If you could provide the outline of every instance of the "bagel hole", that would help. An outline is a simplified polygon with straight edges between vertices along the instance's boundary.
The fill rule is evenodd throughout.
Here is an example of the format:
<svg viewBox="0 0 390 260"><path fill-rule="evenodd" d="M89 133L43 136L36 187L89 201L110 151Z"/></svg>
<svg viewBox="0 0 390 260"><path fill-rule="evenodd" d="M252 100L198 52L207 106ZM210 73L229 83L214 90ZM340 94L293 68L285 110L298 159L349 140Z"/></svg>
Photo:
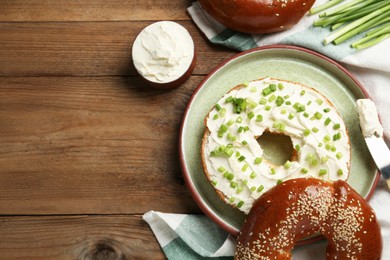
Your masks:
<svg viewBox="0 0 390 260"><path fill-rule="evenodd" d="M263 150L263 157L269 162L276 166L284 165L287 160L293 161L294 155L294 151L292 141L290 137L286 135L279 133L274 133L267 131L257 138L257 142L259 143Z"/></svg>

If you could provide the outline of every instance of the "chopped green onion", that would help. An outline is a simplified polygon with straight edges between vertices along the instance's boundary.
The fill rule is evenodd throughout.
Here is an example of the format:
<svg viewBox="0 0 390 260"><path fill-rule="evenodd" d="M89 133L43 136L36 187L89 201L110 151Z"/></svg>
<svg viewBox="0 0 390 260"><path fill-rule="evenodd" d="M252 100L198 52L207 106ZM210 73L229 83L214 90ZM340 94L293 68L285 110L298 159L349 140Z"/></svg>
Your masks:
<svg viewBox="0 0 390 260"><path fill-rule="evenodd" d="M284 101L283 97L279 96L277 97L275 102L277 106L281 106L284 102Z"/></svg>
<svg viewBox="0 0 390 260"><path fill-rule="evenodd" d="M232 156L234 152L233 148L226 148L225 153L225 154L227 157L231 157Z"/></svg>
<svg viewBox="0 0 390 260"><path fill-rule="evenodd" d="M337 159L341 159L343 156L344 155L340 152L338 152L337 154L336 152L336 157Z"/></svg>
<svg viewBox="0 0 390 260"><path fill-rule="evenodd" d="M339 132L333 135L333 141L335 141L341 139L341 133Z"/></svg>
<svg viewBox="0 0 390 260"><path fill-rule="evenodd" d="M292 162L291 162L288 160L287 160L284 165L284 168L287 169L291 168L292 164Z"/></svg>
<svg viewBox="0 0 390 260"><path fill-rule="evenodd" d="M259 164L262 163L263 159L260 157L256 157L254 161L255 164Z"/></svg>
<svg viewBox="0 0 390 260"><path fill-rule="evenodd" d="M301 171L302 174L307 174L308 173L308 169L306 168L302 168Z"/></svg>
<svg viewBox="0 0 390 260"><path fill-rule="evenodd" d="M230 181L234 179L235 175L234 174L229 172L225 172L224 175L224 177Z"/></svg>
<svg viewBox="0 0 390 260"><path fill-rule="evenodd" d="M322 118L322 114L320 112L316 112L314 115L315 118L317 119L321 119Z"/></svg>
<svg viewBox="0 0 390 260"><path fill-rule="evenodd" d="M262 97L259 102L259 104L264 105L267 103L267 99L266 99L263 97Z"/></svg>
<svg viewBox="0 0 390 260"><path fill-rule="evenodd" d="M241 155L243 156L241 156L237 159L241 162L245 160L246 159L245 156Z"/></svg>
<svg viewBox="0 0 390 260"><path fill-rule="evenodd" d="M219 111L219 115L222 117L224 117L226 114L226 110L227 109L223 108Z"/></svg>
<svg viewBox="0 0 390 260"><path fill-rule="evenodd" d="M229 141L236 141L236 136L235 136L230 133L228 133L227 137Z"/></svg>
<svg viewBox="0 0 390 260"><path fill-rule="evenodd" d="M267 100L270 102L274 101L276 98L276 97L277 96L273 95Z"/></svg>
<svg viewBox="0 0 390 260"><path fill-rule="evenodd" d="M329 135L325 135L324 137L324 141L327 142L328 142L332 139L331 138Z"/></svg>
<svg viewBox="0 0 390 260"><path fill-rule="evenodd" d="M327 169L319 169L319 176L322 176L327 174L328 173Z"/></svg>
<svg viewBox="0 0 390 260"><path fill-rule="evenodd" d="M241 168L242 172L244 172L248 169L249 165L250 164L245 163L247 164L243 164L245 165Z"/></svg>
<svg viewBox="0 0 390 260"><path fill-rule="evenodd" d="M230 96L224 100L226 101L224 102L228 103L233 101L233 97L231 96Z"/></svg>
<svg viewBox="0 0 390 260"><path fill-rule="evenodd" d="M244 201L240 201L237 205L237 208L241 208L244 204Z"/></svg>
<svg viewBox="0 0 390 260"><path fill-rule="evenodd" d="M330 124L331 120L329 117L324 121L324 125L326 126Z"/></svg>
<svg viewBox="0 0 390 260"><path fill-rule="evenodd" d="M256 122L262 122L263 120L263 116L260 114L256 116Z"/></svg>
<svg viewBox="0 0 390 260"><path fill-rule="evenodd" d="M236 190L236 194L239 194L243 191L244 187L240 185L239 185Z"/></svg>
<svg viewBox="0 0 390 260"><path fill-rule="evenodd" d="M308 136L310 133L311 132L310 129L305 129L303 132L304 137L305 136Z"/></svg>
<svg viewBox="0 0 390 260"><path fill-rule="evenodd" d="M252 119L255 115L253 111L252 111L247 114L247 115L249 119Z"/></svg>
<svg viewBox="0 0 390 260"><path fill-rule="evenodd" d="M257 192L261 192L264 188L264 186L262 185L260 185L257 190Z"/></svg>
<svg viewBox="0 0 390 260"><path fill-rule="evenodd" d="M339 176L343 175L343 170L342 169L338 169L337 174Z"/></svg>
<svg viewBox="0 0 390 260"><path fill-rule="evenodd" d="M218 172L222 173L226 171L226 170L223 166L219 166L221 167L218 167L217 171L218 169Z"/></svg>
<svg viewBox="0 0 390 260"><path fill-rule="evenodd" d="M263 96L266 96L268 95L273 91L269 88L271 87L267 87L263 89L262 92Z"/></svg>
<svg viewBox="0 0 390 260"><path fill-rule="evenodd" d="M237 188L238 184L237 182L233 182L233 180L230 184L230 187L233 188Z"/></svg>
<svg viewBox="0 0 390 260"><path fill-rule="evenodd" d="M255 172L252 172L250 175L251 180L252 179L256 178L256 176L257 176Z"/></svg>

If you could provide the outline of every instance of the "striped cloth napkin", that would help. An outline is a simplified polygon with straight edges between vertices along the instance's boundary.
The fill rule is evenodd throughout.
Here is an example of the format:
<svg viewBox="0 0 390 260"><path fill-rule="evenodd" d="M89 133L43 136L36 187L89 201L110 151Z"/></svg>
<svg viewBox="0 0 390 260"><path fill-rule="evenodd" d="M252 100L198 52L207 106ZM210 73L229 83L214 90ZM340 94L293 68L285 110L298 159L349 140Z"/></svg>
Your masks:
<svg viewBox="0 0 390 260"><path fill-rule="evenodd" d="M301 46L321 53L339 62L345 67L366 87L369 94L377 106L383 124L386 140L390 141L390 39L370 48L357 51L349 47L350 43L362 36L358 35L343 44L323 46L322 40L330 31L312 26L313 21L319 16L304 16L298 24L287 31L265 35L250 35L235 32L224 27L208 15L196 1L187 10L194 22L211 42L239 51L247 50L259 46L275 44L285 44ZM181 259L185 260L198 259L233 259L235 244L234 238L222 230L204 215L197 215L175 214L149 211L142 217L150 226L168 259ZM370 202L381 224L384 247L382 257L384 259L390 259L390 192L382 178ZM319 255L324 255L326 248L326 240L312 244L298 247L293 252L293 259L305 260L310 259L317 259ZM318 5L328 0L317 0L314 5Z"/></svg>

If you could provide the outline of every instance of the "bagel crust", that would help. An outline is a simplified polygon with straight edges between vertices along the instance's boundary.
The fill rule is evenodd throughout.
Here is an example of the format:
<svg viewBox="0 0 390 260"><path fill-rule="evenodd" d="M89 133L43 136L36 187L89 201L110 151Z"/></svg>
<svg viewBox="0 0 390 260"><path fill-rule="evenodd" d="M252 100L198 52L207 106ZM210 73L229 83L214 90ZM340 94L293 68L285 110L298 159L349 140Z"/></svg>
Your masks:
<svg viewBox="0 0 390 260"><path fill-rule="evenodd" d="M218 194L225 202L242 211L248 213L254 201L269 189L289 179L312 177L329 181L346 180L349 174L351 155L348 132L343 120L329 100L317 91L302 84L273 78L265 78L236 86L221 98L205 119L206 128L202 142L201 153L203 168L207 178L213 185ZM264 152L257 139L266 132L290 137L293 148L291 158L283 165L275 165L263 158Z"/></svg>
<svg viewBox="0 0 390 260"><path fill-rule="evenodd" d="M201 6L213 17L225 26L229 28L240 32L256 34L261 33L268 33L286 30L290 28L298 22L311 7L315 1L313 0L199 0Z"/></svg>
<svg viewBox="0 0 390 260"><path fill-rule="evenodd" d="M256 201L240 231L237 241L237 246L235 256L235 260L278 259L291 259L291 251L297 241L311 235L321 233L328 241L326 259L366 259L375 260L380 259L382 251L382 241L380 227L373 210L365 200L344 181L337 181L333 183L312 178L307 179L301 178L287 181L271 189Z"/></svg>

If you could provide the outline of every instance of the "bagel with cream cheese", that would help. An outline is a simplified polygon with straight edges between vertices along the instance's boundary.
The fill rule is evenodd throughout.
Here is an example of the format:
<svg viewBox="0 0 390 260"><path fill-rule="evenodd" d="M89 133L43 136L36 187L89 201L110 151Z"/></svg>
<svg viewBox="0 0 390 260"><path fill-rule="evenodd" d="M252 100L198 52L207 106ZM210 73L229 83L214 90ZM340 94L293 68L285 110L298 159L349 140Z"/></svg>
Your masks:
<svg viewBox="0 0 390 260"><path fill-rule="evenodd" d="M267 191L279 184L290 179L311 177L329 181L348 180L351 157L350 141L346 127L342 118L328 99L316 90L299 83L272 78L263 78L235 87L223 96L205 118L205 130L201 147L201 157L203 168L207 178L212 184L220 198L228 204L239 209L245 213L249 212L255 200ZM264 157L264 150L257 140L265 133L269 133L286 136L291 139L293 150L290 158L281 165L277 165Z"/></svg>

